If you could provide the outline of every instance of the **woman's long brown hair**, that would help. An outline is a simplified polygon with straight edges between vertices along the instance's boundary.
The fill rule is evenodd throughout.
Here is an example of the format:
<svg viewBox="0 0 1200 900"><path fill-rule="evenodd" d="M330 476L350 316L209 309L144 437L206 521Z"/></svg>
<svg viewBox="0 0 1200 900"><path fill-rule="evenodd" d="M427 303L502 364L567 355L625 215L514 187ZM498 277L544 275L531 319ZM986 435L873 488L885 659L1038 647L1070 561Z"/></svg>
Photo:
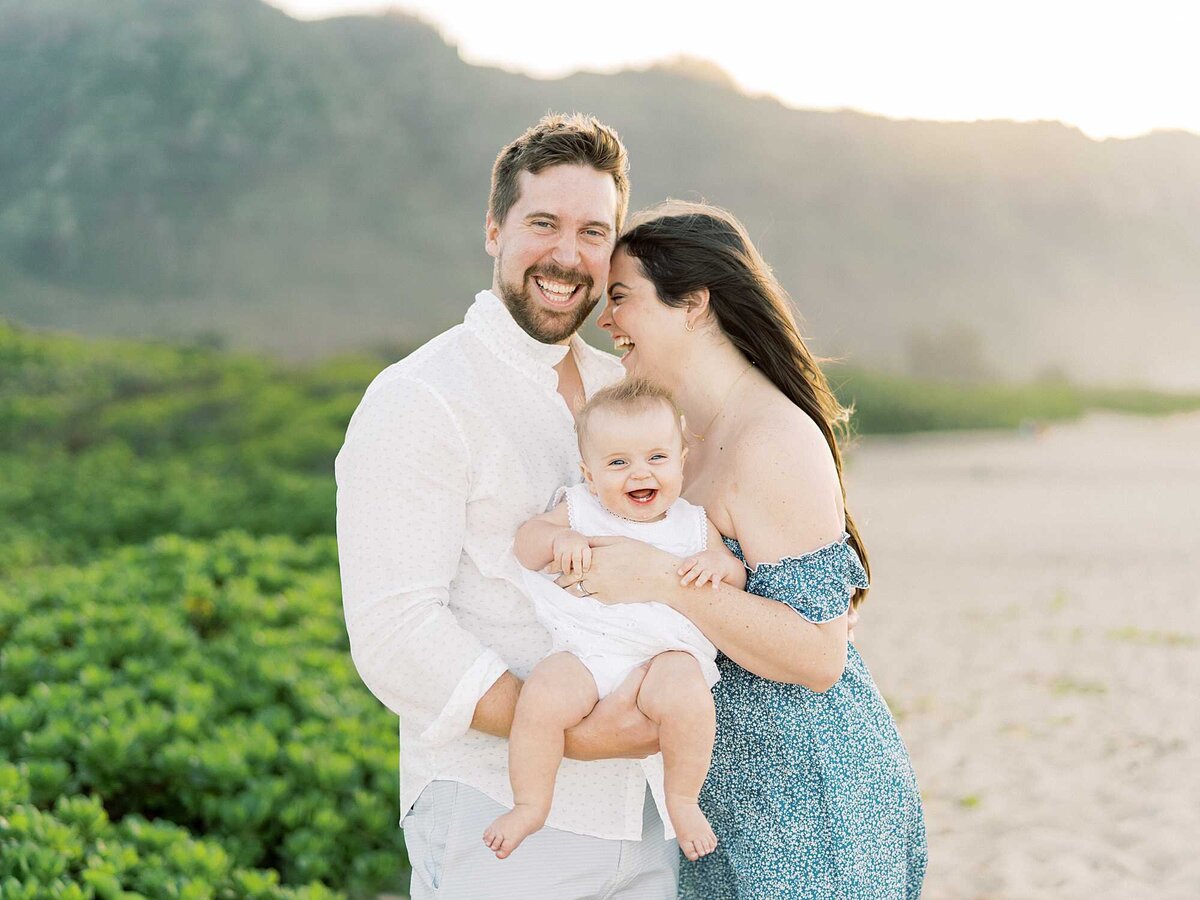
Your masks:
<svg viewBox="0 0 1200 900"><path fill-rule="evenodd" d="M664 304L674 307L688 306L690 295L707 288L710 308L722 332L786 397L803 410L821 429L834 459L845 505L845 490L837 431L847 434L850 410L841 405L800 333L786 293L752 243L743 225L728 211L705 204L669 201L636 214L615 246L636 258ZM869 575L869 561L857 527L847 508L845 516L848 539ZM865 597L866 589L855 589L851 602L856 607Z"/></svg>

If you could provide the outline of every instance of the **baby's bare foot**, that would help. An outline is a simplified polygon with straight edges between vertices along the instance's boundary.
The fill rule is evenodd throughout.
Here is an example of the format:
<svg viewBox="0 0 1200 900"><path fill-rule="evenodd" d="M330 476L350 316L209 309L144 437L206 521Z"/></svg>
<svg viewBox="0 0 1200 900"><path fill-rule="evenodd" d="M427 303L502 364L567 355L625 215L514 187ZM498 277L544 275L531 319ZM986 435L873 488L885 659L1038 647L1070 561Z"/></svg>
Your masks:
<svg viewBox="0 0 1200 900"><path fill-rule="evenodd" d="M706 818L700 809L697 802L681 799L674 799L668 796L666 802L668 812L676 833L676 838L682 851L689 861L694 861L712 852L717 847L717 839Z"/></svg>
<svg viewBox="0 0 1200 900"><path fill-rule="evenodd" d="M483 841L495 854L500 859L504 859L515 850L526 837L537 831L544 825L547 813L544 809L525 804L517 804L512 811L497 818L484 832Z"/></svg>

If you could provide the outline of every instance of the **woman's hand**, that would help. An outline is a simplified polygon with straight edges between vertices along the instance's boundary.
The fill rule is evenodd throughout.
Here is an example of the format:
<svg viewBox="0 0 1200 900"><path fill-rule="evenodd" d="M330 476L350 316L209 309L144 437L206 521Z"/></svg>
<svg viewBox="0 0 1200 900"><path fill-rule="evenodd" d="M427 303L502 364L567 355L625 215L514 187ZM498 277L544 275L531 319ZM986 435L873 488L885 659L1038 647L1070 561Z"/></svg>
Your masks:
<svg viewBox="0 0 1200 900"><path fill-rule="evenodd" d="M642 759L660 751L658 726L643 714L637 705L637 696L649 665L644 665L635 669L611 694L600 700L587 717L566 732L564 752L568 758L588 761L615 758Z"/></svg>
<svg viewBox="0 0 1200 900"><path fill-rule="evenodd" d="M680 564L680 558L640 541L617 537L589 537L592 550L591 566L585 576L563 575L555 582L561 587L568 588L582 581L582 591L607 604L660 601L677 587L678 578L675 574Z"/></svg>

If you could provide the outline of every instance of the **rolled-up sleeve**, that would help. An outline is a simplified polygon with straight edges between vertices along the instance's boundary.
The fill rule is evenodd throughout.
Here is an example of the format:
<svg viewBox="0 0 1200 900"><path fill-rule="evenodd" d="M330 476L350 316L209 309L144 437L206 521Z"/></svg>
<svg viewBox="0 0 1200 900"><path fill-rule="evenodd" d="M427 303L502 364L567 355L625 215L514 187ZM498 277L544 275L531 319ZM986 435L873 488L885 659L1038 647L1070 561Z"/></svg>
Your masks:
<svg viewBox="0 0 1200 900"><path fill-rule="evenodd" d="M337 536L344 608L353 661L367 688L433 745L450 741L467 732L478 700L508 667L501 657L458 623L449 606L449 587L457 571L463 546L471 474L468 446L452 412L430 387L414 379L398 377L371 386L352 418L335 467L337 483Z"/></svg>

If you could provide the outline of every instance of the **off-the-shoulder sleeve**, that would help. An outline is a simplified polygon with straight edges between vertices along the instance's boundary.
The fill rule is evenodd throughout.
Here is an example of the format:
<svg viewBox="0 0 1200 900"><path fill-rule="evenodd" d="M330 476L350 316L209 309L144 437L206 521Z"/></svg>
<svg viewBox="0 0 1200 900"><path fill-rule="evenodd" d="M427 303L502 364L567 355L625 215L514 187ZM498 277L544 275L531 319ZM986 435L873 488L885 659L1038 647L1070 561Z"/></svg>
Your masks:
<svg viewBox="0 0 1200 900"><path fill-rule="evenodd" d="M806 619L817 624L830 621L846 613L854 590L868 586L867 574L845 535L841 540L797 557L785 557L778 562L761 564L749 572L745 591L787 603Z"/></svg>

